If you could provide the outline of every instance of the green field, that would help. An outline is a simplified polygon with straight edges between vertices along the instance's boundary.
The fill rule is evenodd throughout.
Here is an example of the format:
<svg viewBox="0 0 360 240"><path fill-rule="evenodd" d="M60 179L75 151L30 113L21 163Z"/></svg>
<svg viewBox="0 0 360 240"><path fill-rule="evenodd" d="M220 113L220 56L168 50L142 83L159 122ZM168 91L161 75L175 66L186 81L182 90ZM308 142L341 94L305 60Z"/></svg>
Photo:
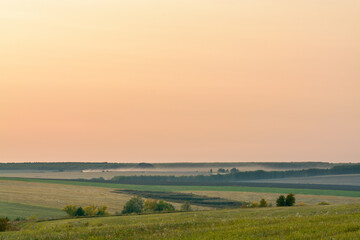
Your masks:
<svg viewBox="0 0 360 240"><path fill-rule="evenodd" d="M301 189L280 188L260 187L253 187L231 186L183 186L161 185L134 185L124 184L108 183L86 182L76 181L54 180L38 179L16 178L1 177L0 180L10 180L28 182L51 183L56 184L60 184L82 186L91 186L108 188L123 189L141 190L154 191L174 191L178 192L187 191L227 191L250 192L275 193L287 193L291 192L295 194L322 195L333 196L360 197L360 191L347 191L335 190Z"/></svg>
<svg viewBox="0 0 360 240"><path fill-rule="evenodd" d="M22 218L26 218L31 216L35 216L38 218L48 218L63 217L67 215L62 211L60 209L44 207L18 203L2 202L0 200L0 217L7 217L13 220L18 217Z"/></svg>
<svg viewBox="0 0 360 240"><path fill-rule="evenodd" d="M345 174L341 175L326 175L322 176L300 177L285 178L271 179L263 179L248 181L251 182L257 182L278 183L285 183L306 184L322 184L343 185L349 185L360 186L360 174Z"/></svg>
<svg viewBox="0 0 360 240"><path fill-rule="evenodd" d="M360 232L360 205L345 205L343 206L313 206L255 209L241 209L195 212L143 215L72 219L40 222L29 222L22 225L21 231L0 233L0 239L4 240L15 239L39 239L90 239L94 240L107 239L292 239L358 239Z"/></svg>

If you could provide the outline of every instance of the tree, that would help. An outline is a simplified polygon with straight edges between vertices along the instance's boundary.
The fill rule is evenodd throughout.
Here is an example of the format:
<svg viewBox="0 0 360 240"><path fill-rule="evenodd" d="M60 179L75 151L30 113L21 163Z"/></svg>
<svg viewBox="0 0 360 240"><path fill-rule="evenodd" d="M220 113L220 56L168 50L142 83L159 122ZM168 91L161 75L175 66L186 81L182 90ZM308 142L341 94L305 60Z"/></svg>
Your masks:
<svg viewBox="0 0 360 240"><path fill-rule="evenodd" d="M210 168L210 174L214 173L213 172L212 168L211 170Z"/></svg>
<svg viewBox="0 0 360 240"><path fill-rule="evenodd" d="M291 193L287 195L285 201L285 206L293 206L295 203L295 198L294 194Z"/></svg>
<svg viewBox="0 0 360 240"><path fill-rule="evenodd" d="M155 168L154 165L153 165L149 163L140 163L135 167L140 168Z"/></svg>
<svg viewBox="0 0 360 240"><path fill-rule="evenodd" d="M230 173L236 173L240 171L236 168L232 168L230 171Z"/></svg>
<svg viewBox="0 0 360 240"><path fill-rule="evenodd" d="M284 195L280 195L276 201L277 208L278 207L285 206L285 196Z"/></svg>
<svg viewBox="0 0 360 240"><path fill-rule="evenodd" d="M144 201L144 210L149 211L156 211L157 209L157 204L158 206L157 200L152 199L148 199Z"/></svg>
<svg viewBox="0 0 360 240"><path fill-rule="evenodd" d="M127 202L126 203L122 211L123 214L136 213L141 213L143 210L143 200L139 197L133 197Z"/></svg>
<svg viewBox="0 0 360 240"><path fill-rule="evenodd" d="M252 202L249 206L250 208L254 208L259 207L259 203L255 201L256 202Z"/></svg>
<svg viewBox="0 0 360 240"><path fill-rule="evenodd" d="M259 207L268 207L268 203L267 202L263 197L260 201Z"/></svg>
<svg viewBox="0 0 360 240"><path fill-rule="evenodd" d="M219 173L225 173L227 171L225 169L221 168L220 168L216 171Z"/></svg>
<svg viewBox="0 0 360 240"><path fill-rule="evenodd" d="M165 211L170 212L175 211L175 209L173 205L163 200L159 200L158 204L157 205L157 211Z"/></svg>
<svg viewBox="0 0 360 240"><path fill-rule="evenodd" d="M191 206L189 202L187 201L185 201L181 206L181 211L191 211Z"/></svg>
<svg viewBox="0 0 360 240"><path fill-rule="evenodd" d="M85 212L82 207L79 207L76 211L75 216L84 216L85 214Z"/></svg>
<svg viewBox="0 0 360 240"><path fill-rule="evenodd" d="M78 208L76 205L69 205L65 206L62 210L66 212L69 216L74 217Z"/></svg>
<svg viewBox="0 0 360 240"><path fill-rule="evenodd" d="M84 207L84 215L87 216L94 216L96 215L98 211L97 206L93 205L88 206Z"/></svg>
<svg viewBox="0 0 360 240"><path fill-rule="evenodd" d="M97 211L96 215L101 216L108 216L109 214L107 211L107 206L103 205L99 207L97 207Z"/></svg>

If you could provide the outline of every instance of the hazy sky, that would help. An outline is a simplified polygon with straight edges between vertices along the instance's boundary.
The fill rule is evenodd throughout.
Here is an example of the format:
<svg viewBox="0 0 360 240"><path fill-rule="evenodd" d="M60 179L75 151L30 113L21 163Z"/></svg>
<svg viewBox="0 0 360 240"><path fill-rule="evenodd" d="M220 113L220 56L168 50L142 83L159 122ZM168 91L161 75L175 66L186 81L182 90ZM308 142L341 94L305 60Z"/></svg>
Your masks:
<svg viewBox="0 0 360 240"><path fill-rule="evenodd" d="M360 0L225 0L180 0L4 0L0 5L0 161L107 161L130 162L215 161L309 161L360 162Z"/></svg>

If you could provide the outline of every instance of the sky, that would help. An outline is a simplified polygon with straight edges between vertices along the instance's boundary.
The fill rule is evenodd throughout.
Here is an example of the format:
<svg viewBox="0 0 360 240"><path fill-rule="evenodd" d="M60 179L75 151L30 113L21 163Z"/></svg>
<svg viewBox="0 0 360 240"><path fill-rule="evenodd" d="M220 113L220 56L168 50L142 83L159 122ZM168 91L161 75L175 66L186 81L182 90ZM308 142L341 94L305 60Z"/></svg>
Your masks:
<svg viewBox="0 0 360 240"><path fill-rule="evenodd" d="M304 161L360 162L360 1L356 0L235 0L183 0L179 1L169 0L3 0L0 4L0 162L55 161L159 162Z"/></svg>

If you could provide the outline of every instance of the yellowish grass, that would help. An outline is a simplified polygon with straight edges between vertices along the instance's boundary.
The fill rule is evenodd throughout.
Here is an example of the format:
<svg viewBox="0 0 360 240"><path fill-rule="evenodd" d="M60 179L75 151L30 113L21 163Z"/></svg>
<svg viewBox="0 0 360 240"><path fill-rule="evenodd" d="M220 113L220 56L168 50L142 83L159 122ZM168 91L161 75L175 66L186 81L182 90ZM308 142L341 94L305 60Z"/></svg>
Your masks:
<svg viewBox="0 0 360 240"><path fill-rule="evenodd" d="M125 203L133 196L124 194L114 193L112 188L106 188L86 186L79 186L58 184L44 183L25 182L5 180L0 180L0 201L27 204L31 205L56 208L60 209L67 205L72 204L83 206L94 204L95 205L107 205L110 213L121 212ZM193 206L194 210L206 210L212 208ZM176 209L180 209L180 203L172 203Z"/></svg>
<svg viewBox="0 0 360 240"><path fill-rule="evenodd" d="M132 197L124 194L112 193L110 188L105 188L82 186L62 185L56 184L38 183L11 181L0 180L0 201L12 202L57 208L61 208L69 204L74 204L83 206L92 204L99 205L107 205L110 212L113 213L122 209L126 201Z"/></svg>

